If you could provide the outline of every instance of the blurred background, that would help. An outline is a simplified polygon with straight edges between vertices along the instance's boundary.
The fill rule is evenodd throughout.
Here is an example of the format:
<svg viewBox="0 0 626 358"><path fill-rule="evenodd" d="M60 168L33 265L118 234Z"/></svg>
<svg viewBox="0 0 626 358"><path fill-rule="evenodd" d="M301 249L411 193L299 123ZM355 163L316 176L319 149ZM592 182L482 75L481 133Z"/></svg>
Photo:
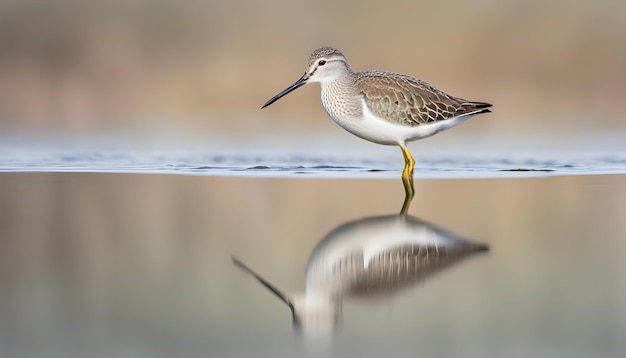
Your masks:
<svg viewBox="0 0 626 358"><path fill-rule="evenodd" d="M324 114L319 103L319 86L306 86L270 108L260 111L260 105L301 76L310 52L320 46L334 46L343 51L355 69L381 68L418 76L454 95L495 104L494 114L454 130L459 135L482 132L526 136L561 134L577 141L592 133L624 131L623 106L626 90L626 3L618 1L531 1L483 0L470 2L444 1L397 1L373 2L341 1L245 1L188 0L88 1L56 0L50 1L4 0L0 6L0 132L97 136L104 133L121 133L135 138L156 136L198 140L226 138L237 143L256 137L282 138L284 132L321 134L340 132Z"/></svg>
<svg viewBox="0 0 626 358"><path fill-rule="evenodd" d="M413 146L441 151L450 143L464 150L473 142L497 155L501 153L483 141L519 142L526 149L545 142L560 148L572 145L584 151L616 144L624 150L626 70L626 1L513 1L505 0L449 1L295 1L135 0L131 1L7 0L0 1L0 156L0 161L28 156L27 149L47 140L73 144L72 140L161 144L200 143L228 149L246 145L263 166L266 158L253 152L271 145L298 144L285 153L312 146L338 154L331 147L344 144L361 158L383 149L345 133L327 118L319 104L319 85L305 86L264 111L258 107L302 75L309 53L319 46L335 46L345 53L354 69L380 68L415 75L454 95L495 104L494 112ZM93 357L302 356L286 307L231 265L234 254L285 289L302 290L306 260L317 241L336 226L368 216L398 213L405 193L399 180L248 178L238 177L78 173L4 173L0 173L0 357ZM345 334L339 341L336 356L381 356L393 350L440 357L624 356L626 324L625 241L626 183L621 176L588 175L525 179L418 180L411 214L492 247L490 254L392 302L381 303L376 310L362 303L346 307ZM123 148L106 157L96 150L77 159L99 163L126 159ZM210 150L198 151L198 167L223 162ZM76 163L76 154L60 151L64 170ZM390 163L402 164L398 149L389 147Z"/></svg>

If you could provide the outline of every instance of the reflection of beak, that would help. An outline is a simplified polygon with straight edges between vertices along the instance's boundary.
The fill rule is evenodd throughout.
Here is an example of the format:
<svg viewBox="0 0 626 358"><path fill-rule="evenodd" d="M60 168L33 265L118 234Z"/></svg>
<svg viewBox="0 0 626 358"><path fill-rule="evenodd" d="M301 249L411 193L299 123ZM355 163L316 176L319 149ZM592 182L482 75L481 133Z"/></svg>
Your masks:
<svg viewBox="0 0 626 358"><path fill-rule="evenodd" d="M282 97L286 95L296 89L306 84L309 77L308 76L306 72L303 76L291 85L266 102L261 108L261 109L266 107L270 105Z"/></svg>
<svg viewBox="0 0 626 358"><path fill-rule="evenodd" d="M238 259L232 256L232 260L234 264L245 272L251 275L256 279L264 286L268 289L282 301L288 305L295 317L295 314L293 300L286 294L277 288L266 280L260 276Z"/></svg>

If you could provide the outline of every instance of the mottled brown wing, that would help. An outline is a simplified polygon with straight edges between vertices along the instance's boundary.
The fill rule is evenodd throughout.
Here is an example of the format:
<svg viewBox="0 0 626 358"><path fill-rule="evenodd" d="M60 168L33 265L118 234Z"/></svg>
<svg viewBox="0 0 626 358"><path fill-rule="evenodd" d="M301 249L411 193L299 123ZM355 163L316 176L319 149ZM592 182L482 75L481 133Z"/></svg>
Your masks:
<svg viewBox="0 0 626 358"><path fill-rule="evenodd" d="M472 102L449 95L426 82L411 76L384 71L373 70L360 72L355 85L364 96L369 109L378 116L391 122L413 126L444 120L475 112L481 112L481 108L490 107L488 103Z"/></svg>
<svg viewBox="0 0 626 358"><path fill-rule="evenodd" d="M351 294L362 294L391 293L390 291L403 288L424 280L434 274L454 265L466 258L479 253L488 251L487 246L469 243L451 247L421 246L406 245L398 247L394 250L380 253L369 260L367 268L361 275L357 275L350 288Z"/></svg>

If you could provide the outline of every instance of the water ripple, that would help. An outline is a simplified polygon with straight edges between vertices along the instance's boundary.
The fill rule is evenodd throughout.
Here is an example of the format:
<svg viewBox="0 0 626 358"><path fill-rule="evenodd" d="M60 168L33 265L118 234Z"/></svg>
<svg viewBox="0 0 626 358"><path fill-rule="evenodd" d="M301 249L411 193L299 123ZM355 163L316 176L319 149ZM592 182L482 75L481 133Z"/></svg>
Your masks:
<svg viewBox="0 0 626 358"><path fill-rule="evenodd" d="M337 155L329 151L317 153L291 153L287 150L261 151L255 150L231 152L204 150L174 150L72 149L0 148L0 172L80 172L151 173L201 175L267 177L298 177L303 175L332 178L342 177L355 178L393 178L398 177L403 165L402 159L398 155L359 153ZM626 174L626 154L622 152L604 153L568 153L562 154L529 153L497 154L448 152L417 160L415 170L416 178L458 178L523 177L561 175L608 174Z"/></svg>

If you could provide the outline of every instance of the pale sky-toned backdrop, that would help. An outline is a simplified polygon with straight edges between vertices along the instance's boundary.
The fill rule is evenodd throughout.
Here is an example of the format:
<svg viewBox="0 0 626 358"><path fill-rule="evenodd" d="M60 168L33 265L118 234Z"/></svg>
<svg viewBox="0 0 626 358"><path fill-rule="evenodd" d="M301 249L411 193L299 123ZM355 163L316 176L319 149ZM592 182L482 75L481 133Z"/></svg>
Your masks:
<svg viewBox="0 0 626 358"><path fill-rule="evenodd" d="M43 2L13 0L0 3L0 132L88 135L112 132L170 135L185 138L233 138L238 141L257 136L272 137L284 132L320 134L341 132L325 115L319 103L319 85L308 85L264 110L258 109L265 101L301 76L309 53L317 47L328 45L342 49L354 69L379 68L415 75L459 97L494 103L494 113L454 129L457 134L478 133L511 135L560 134L585 135L585 131L617 133L625 130L626 72L626 2L614 1L526 1L484 0L469 2L445 1L218 1L208 0L108 2L59 0Z"/></svg>

